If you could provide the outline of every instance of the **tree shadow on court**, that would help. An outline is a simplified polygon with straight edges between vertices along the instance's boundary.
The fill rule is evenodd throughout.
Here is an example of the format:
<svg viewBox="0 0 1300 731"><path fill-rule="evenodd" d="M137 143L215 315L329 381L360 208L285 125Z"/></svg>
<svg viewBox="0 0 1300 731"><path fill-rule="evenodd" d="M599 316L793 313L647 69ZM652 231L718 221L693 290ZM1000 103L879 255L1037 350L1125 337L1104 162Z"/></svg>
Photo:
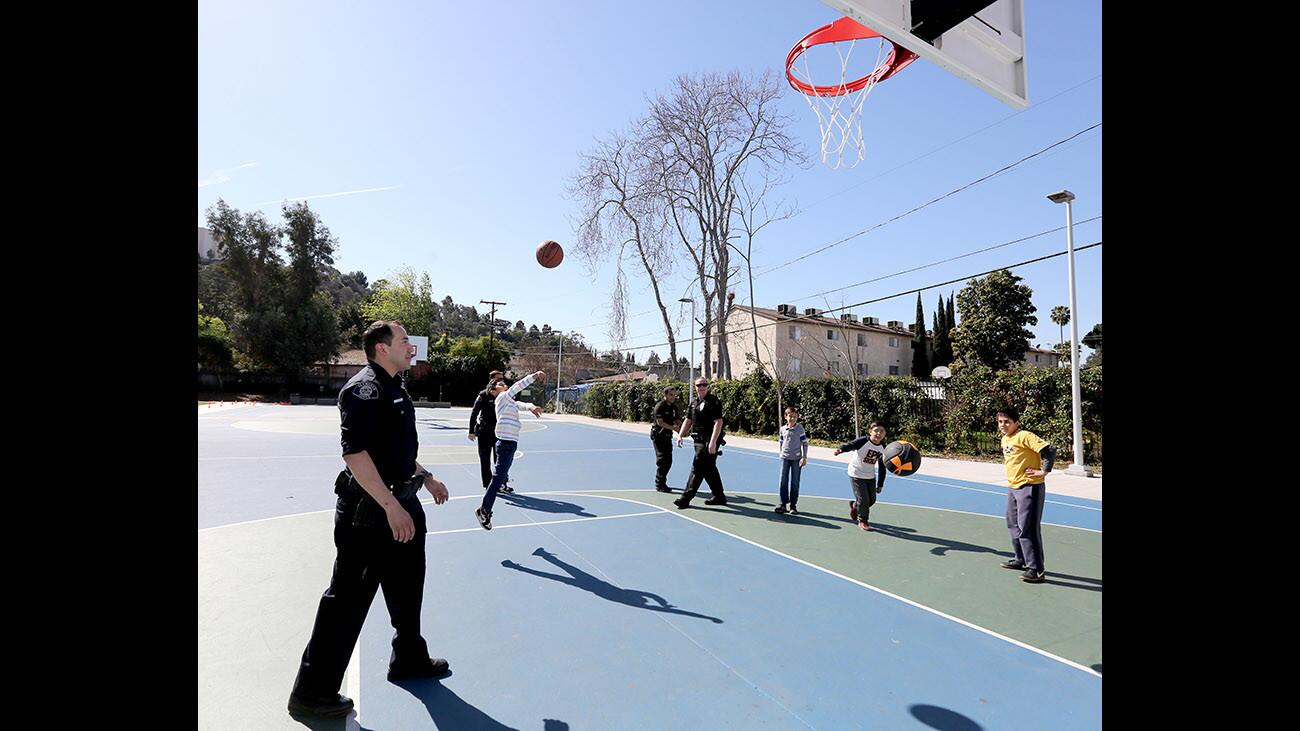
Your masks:
<svg viewBox="0 0 1300 731"><path fill-rule="evenodd" d="M831 516L806 512L802 510L796 515L774 513L772 508L776 507L776 503L761 501L742 495L736 495L727 497L727 506L699 506L708 509L728 510L751 517L784 524L804 525L822 528L840 530L841 526L826 522L822 519L836 520ZM692 509L697 504L693 500Z"/></svg>
<svg viewBox="0 0 1300 731"><path fill-rule="evenodd" d="M534 497L517 493L498 493L498 498L503 500L516 507L542 512L558 514L571 514L583 517L598 517L593 514L586 512L583 506L568 502Z"/></svg>
<svg viewBox="0 0 1300 731"><path fill-rule="evenodd" d="M651 592L632 589L624 589L597 578L565 562L543 548L539 547L531 554L540 557L568 573L567 576L540 571L526 567L508 559L502 561L501 566L543 578L549 579L588 591L603 599L624 604L632 607L705 619L718 623L724 623L721 619L680 609L669 603L662 597Z"/></svg>
<svg viewBox="0 0 1300 731"><path fill-rule="evenodd" d="M354 711L341 718L318 718L302 716L290 715L291 719L313 731L375 731L363 725L359 725L356 720L356 715Z"/></svg>
<svg viewBox="0 0 1300 731"><path fill-rule="evenodd" d="M946 731L982 731L983 727L970 718L951 710L931 705L917 704L907 708L913 717L930 728Z"/></svg>

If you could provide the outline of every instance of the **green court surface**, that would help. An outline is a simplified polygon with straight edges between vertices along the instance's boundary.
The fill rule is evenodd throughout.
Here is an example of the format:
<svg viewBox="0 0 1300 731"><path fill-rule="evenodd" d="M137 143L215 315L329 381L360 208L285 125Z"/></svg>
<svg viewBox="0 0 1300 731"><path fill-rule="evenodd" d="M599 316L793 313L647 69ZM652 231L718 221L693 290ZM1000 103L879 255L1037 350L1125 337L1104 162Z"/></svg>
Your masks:
<svg viewBox="0 0 1300 731"><path fill-rule="evenodd" d="M878 502L870 511L871 532L864 532L848 517L848 500L801 495L799 516L774 514L775 495L729 493L727 506L705 506L708 490L700 492L687 510L678 511L671 503L680 493L665 494L649 490L586 493L638 501L677 511L679 515L902 598L1094 670L1101 669L1102 585L1100 532L1052 525L1042 526L1048 582L1034 586L1019 580L1019 572L998 566L1013 555L1004 518Z"/></svg>

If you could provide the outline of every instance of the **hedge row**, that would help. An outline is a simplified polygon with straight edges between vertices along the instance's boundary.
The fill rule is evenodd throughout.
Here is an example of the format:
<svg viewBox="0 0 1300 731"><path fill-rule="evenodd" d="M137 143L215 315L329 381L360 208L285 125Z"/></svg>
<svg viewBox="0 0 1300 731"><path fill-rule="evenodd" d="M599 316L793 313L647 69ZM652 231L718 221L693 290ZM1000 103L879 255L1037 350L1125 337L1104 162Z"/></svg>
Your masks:
<svg viewBox="0 0 1300 731"><path fill-rule="evenodd" d="M945 380L942 397L910 376L871 376L857 380L859 422L862 433L873 419L886 423L890 439L909 439L921 448L979 454L1000 453L996 431L996 411L1008 405L1020 409L1022 426L1051 441L1061 454L1060 461L1072 457L1070 369L1018 369L994 372L982 367L956 368L952 378ZM803 378L781 384L781 404L799 407L802 422L812 437L841 442L855 438L851 378ZM776 385L763 373L753 373L740 380L715 380L710 391L721 400L727 430L774 436L783 420L778 417ZM652 409L667 385L677 386L679 394L689 394L686 383L662 380L654 383L634 382L596 384L577 402L564 405L566 412L633 422L650 422ZM1086 456L1092 464L1100 461L1102 373L1100 367L1083 369L1081 383Z"/></svg>

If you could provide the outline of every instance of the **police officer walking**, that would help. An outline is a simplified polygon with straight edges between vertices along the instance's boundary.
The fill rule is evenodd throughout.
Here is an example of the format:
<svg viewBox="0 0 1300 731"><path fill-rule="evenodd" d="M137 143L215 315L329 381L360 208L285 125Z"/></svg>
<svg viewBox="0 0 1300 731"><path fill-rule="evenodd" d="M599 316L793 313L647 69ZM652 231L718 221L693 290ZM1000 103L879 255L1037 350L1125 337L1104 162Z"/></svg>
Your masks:
<svg viewBox="0 0 1300 731"><path fill-rule="evenodd" d="M694 383L697 398L689 410L677 439L677 445L681 446L682 440L688 432L692 435L695 453L691 471L681 497L673 503L680 509L686 508L698 490L701 482L707 482L713 495L704 503L708 505L725 505L727 501L716 465L718 449L722 442L723 421L721 403L717 397L708 392L709 386L707 379L701 377Z"/></svg>
<svg viewBox="0 0 1300 731"><path fill-rule="evenodd" d="M673 462L672 445L672 436L680 425L680 409L675 403L677 395L675 386L667 386L663 392L663 398L654 407L652 413L653 423L650 434L656 457L655 489L660 492L670 493L673 491L667 486L666 479Z"/></svg>
<svg viewBox="0 0 1300 731"><path fill-rule="evenodd" d="M481 479L484 489L489 488L493 475L493 465L496 459L496 422L495 397L490 387L479 392L473 405L470 417L468 438L472 441L476 440L481 470ZM489 375L489 385L502 378L504 374L499 370L492 370ZM502 485L500 492L511 493L515 491L507 484Z"/></svg>
<svg viewBox="0 0 1300 731"><path fill-rule="evenodd" d="M290 714L329 717L347 715L354 701L338 693L346 667L377 589L381 586L395 632L387 679L440 676L448 671L447 660L431 658L419 628L424 583L426 518L416 492L423 485L440 505L448 500L447 488L415 460L418 448L413 403L396 375L407 368L415 350L402 326L390 320L371 323L362 340L369 364L346 383L339 395L343 458L347 466L336 481L335 545L337 551L330 585L321 598L311 636L303 655L288 704Z"/></svg>

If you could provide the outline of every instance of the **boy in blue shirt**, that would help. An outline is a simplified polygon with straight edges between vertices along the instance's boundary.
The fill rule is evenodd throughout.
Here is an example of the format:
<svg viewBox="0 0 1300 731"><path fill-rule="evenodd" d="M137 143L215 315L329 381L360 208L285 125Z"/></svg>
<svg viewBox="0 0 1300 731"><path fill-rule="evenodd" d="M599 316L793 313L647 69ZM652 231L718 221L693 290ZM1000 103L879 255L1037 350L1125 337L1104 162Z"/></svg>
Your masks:
<svg viewBox="0 0 1300 731"><path fill-rule="evenodd" d="M799 413L795 407L790 406L785 409L786 424L781 426L779 440L782 465L780 483L780 504L773 512L780 513L798 514L797 505L801 471L802 466L806 465L808 449L808 439L806 431L798 421ZM786 506L788 502L789 506L788 512Z"/></svg>

